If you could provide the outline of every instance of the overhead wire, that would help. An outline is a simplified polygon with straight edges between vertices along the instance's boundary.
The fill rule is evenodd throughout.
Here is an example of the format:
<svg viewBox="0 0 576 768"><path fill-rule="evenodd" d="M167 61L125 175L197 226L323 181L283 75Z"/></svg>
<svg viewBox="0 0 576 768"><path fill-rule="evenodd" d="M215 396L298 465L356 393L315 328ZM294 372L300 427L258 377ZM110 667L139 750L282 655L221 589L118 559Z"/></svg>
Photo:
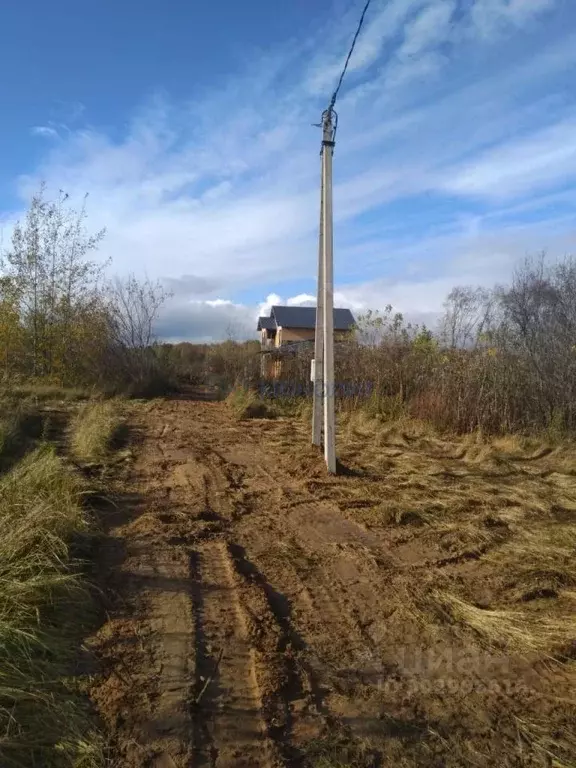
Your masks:
<svg viewBox="0 0 576 768"><path fill-rule="evenodd" d="M347 70L359 36L363 26L365 17L372 0L367 0L363 10L350 48L346 58L345 63L335 90L332 95L328 109L328 111L332 111L334 107Z"/></svg>

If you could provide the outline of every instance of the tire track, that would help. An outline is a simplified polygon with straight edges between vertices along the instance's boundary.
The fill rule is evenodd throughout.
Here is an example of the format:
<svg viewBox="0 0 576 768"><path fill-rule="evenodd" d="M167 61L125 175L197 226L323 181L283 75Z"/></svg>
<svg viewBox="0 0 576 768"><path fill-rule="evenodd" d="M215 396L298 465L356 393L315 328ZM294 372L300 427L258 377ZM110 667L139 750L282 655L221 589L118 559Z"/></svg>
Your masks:
<svg viewBox="0 0 576 768"><path fill-rule="evenodd" d="M325 709L322 690L308 661L306 644L292 623L292 606L287 597L273 586L255 563L249 560L243 547L237 544L229 544L229 549L239 581L239 591L250 622L249 630L258 654L257 671L263 696L263 708L269 734L283 760L291 765L300 764L301 756L297 744L302 741L316 736L324 724Z"/></svg>
<svg viewBox="0 0 576 768"><path fill-rule="evenodd" d="M190 693L191 661L193 646L193 625L191 611L189 584L189 567L184 553L172 550L157 552L152 565L153 575L148 594L148 608L150 619L150 628L153 634L153 651L157 666L157 683L159 694L154 707L153 716L147 725L148 737L154 743L155 749L169 756L177 766L186 765L190 758L188 733L191 725L187 704Z"/></svg>
<svg viewBox="0 0 576 768"><path fill-rule="evenodd" d="M195 701L199 699L198 704L192 704L195 726L195 766L215 768L268 768L270 764L265 725L261 713L261 697L257 679L255 652L249 640L246 623L236 589L233 571L226 545L221 541L205 542L194 554L191 563L194 583L193 594L196 660L195 681ZM203 694L202 689L211 674L211 679ZM221 652L220 662L216 663Z"/></svg>

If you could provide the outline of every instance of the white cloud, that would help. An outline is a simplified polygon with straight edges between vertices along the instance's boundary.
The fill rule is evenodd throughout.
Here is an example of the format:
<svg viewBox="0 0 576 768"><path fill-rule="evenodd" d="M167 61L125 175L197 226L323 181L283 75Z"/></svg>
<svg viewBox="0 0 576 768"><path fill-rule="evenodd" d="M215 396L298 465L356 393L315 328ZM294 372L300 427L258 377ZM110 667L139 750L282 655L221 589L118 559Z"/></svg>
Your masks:
<svg viewBox="0 0 576 768"><path fill-rule="evenodd" d="M258 304L256 312L256 316L269 316L272 306L278 305L299 306L306 306L315 305L316 301L316 297L306 293L302 293L292 297L288 297L285 301L279 294L272 293L267 296L265 300Z"/></svg>
<svg viewBox="0 0 576 768"><path fill-rule="evenodd" d="M447 38L450 28L450 22L456 7L456 3L450 0L446 0L441 3L433 3L427 6L410 22L406 25L404 33L404 40L398 52L399 57L414 56L434 45L442 42Z"/></svg>
<svg viewBox="0 0 576 768"><path fill-rule="evenodd" d="M552 126L531 136L510 142L487 152L458 170L441 185L446 190L458 194L485 196L503 198L521 194L525 195L576 178L576 119L571 119Z"/></svg>
<svg viewBox="0 0 576 768"><path fill-rule="evenodd" d="M53 127L49 126L43 126L41 125L32 127L31 132L34 136L37 136L47 138L59 138L59 134Z"/></svg>
<svg viewBox="0 0 576 768"><path fill-rule="evenodd" d="M316 304L316 296L312 296L311 294L302 293L290 298L288 298L286 304L289 306L307 306Z"/></svg>
<svg viewBox="0 0 576 768"><path fill-rule="evenodd" d="M479 33L485 37L490 37L501 31L503 27L509 24L520 26L524 25L540 14L553 8L557 0L476 0L472 9L472 21Z"/></svg>
<svg viewBox="0 0 576 768"><path fill-rule="evenodd" d="M265 300L258 305L257 316L269 316L272 306L282 304L282 299L278 294L272 293L267 296Z"/></svg>
<svg viewBox="0 0 576 768"><path fill-rule="evenodd" d="M231 300L225 299L216 299L214 300L207 300L204 302L200 302L212 307L221 307L225 306L230 307L234 307L239 306L235 304Z"/></svg>
<svg viewBox="0 0 576 768"><path fill-rule="evenodd" d="M348 71L352 74L368 67L378 60L384 46L397 35L404 21L416 10L424 5L428 0L390 0L380 11L368 16L350 61ZM336 85L352 40L350 30L354 28L353 18L346 18L348 36L336 35L333 45L338 47L338 54L319 57L314 64L308 78L308 87L312 92L329 95Z"/></svg>
<svg viewBox="0 0 576 768"><path fill-rule="evenodd" d="M544 225L540 223L514 224L496 228L476 218L463 220L451 231L434 235L427 240L427 248L444 256L432 269L418 242L395 248L396 260L412 267L396 277L381 276L355 283L337 282L334 294L335 306L350 308L355 315L371 310L383 310L389 304L408 321L434 327L442 312L444 300L455 285L479 285L487 287L508 282L514 265L527 255L533 255L541 249L546 250L551 261L568 253L576 253L576 228L571 217ZM196 279L182 280L182 291L177 288L177 280L170 285L175 295L163 314L158 330L163 338L174 341L185 340L208 341L212 340L257 338L256 325L258 316L269 316L272 305L315 306L315 296L306 292L288 297L273 292L259 303L250 304L219 298L212 300L190 299L186 293L197 286Z"/></svg>
<svg viewBox="0 0 576 768"><path fill-rule="evenodd" d="M167 303L156 327L158 337L168 342L191 341L202 342L219 341L229 338L240 339L255 338L255 325L252 308L225 300L221 303L194 301L178 301L172 300Z"/></svg>
<svg viewBox="0 0 576 768"><path fill-rule="evenodd" d="M386 75L386 87L390 89L399 89L415 80L426 81L439 72L446 63L446 57L436 51L432 51L412 60L400 59L396 60L388 67Z"/></svg>

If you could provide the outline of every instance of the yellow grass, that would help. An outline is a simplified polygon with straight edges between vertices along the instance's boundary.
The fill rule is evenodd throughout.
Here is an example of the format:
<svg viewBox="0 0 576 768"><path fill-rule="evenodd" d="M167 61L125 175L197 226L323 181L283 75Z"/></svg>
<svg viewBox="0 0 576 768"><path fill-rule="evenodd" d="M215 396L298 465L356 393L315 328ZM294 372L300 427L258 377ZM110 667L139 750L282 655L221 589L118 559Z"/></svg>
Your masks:
<svg viewBox="0 0 576 768"><path fill-rule="evenodd" d="M253 418L270 418L275 415L274 410L258 396L256 391L242 387L235 387L226 398L226 402L237 419L241 420Z"/></svg>
<svg viewBox="0 0 576 768"><path fill-rule="evenodd" d="M78 643L89 600L70 554L69 543L72 536L88 527L80 502L84 489L83 484L49 448L42 448L31 454L0 480L0 585L0 765L7 768L30 766L98 765L101 756L98 739L92 731L81 700L66 680L72 668L73 650Z"/></svg>
<svg viewBox="0 0 576 768"><path fill-rule="evenodd" d="M552 653L571 642L576 635L576 615L572 612L558 617L542 616L535 617L527 611L508 609L487 609L479 608L447 592L436 592L433 596L440 606L448 611L455 621L474 630L487 644L505 648L520 654L528 654L534 652Z"/></svg>
<svg viewBox="0 0 576 768"><path fill-rule="evenodd" d="M81 407L72 422L70 432L70 447L71 453L79 462L90 463L102 462L106 458L114 444L120 437L125 428L124 407L123 403L118 400L89 402Z"/></svg>
<svg viewBox="0 0 576 768"><path fill-rule="evenodd" d="M556 524L540 525L532 530L519 530L513 539L488 555L489 559L496 564L514 573L525 586L536 585L544 582L555 587L572 586L576 585L576 525Z"/></svg>

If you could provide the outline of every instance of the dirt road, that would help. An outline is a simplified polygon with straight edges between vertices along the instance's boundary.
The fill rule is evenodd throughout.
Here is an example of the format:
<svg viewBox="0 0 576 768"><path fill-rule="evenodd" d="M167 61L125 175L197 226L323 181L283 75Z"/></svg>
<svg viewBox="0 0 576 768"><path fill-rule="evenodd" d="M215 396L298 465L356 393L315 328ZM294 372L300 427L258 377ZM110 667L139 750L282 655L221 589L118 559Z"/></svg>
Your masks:
<svg viewBox="0 0 576 768"><path fill-rule="evenodd" d="M308 447L307 426L294 420L234 422L223 403L172 400L137 406L135 458L116 510L111 511L101 567L114 600L108 620L92 643L102 666L91 695L111 735L111 763L116 766L245 768L372 766L551 765L545 746L539 747L537 723L553 721L558 740L574 714L567 672L536 665L533 659L488 652L475 635L460 631L439 607L431 608L427 599L440 586L458 585L460 594L474 592L475 605L488 604L510 587L480 555L509 536L510 478L499 477L497 468L484 475L472 472L464 457L435 450L414 452L408 467L401 461L411 449L406 436L390 434L370 453L361 434L352 436L346 447L347 474L333 478L326 475L320 458ZM443 505L459 511L451 537L431 535L423 519ZM481 515L485 543L475 547L460 534L468 515ZM540 477L525 477L523 488L537 500ZM490 510L479 495L479 487L493 490Z"/></svg>

